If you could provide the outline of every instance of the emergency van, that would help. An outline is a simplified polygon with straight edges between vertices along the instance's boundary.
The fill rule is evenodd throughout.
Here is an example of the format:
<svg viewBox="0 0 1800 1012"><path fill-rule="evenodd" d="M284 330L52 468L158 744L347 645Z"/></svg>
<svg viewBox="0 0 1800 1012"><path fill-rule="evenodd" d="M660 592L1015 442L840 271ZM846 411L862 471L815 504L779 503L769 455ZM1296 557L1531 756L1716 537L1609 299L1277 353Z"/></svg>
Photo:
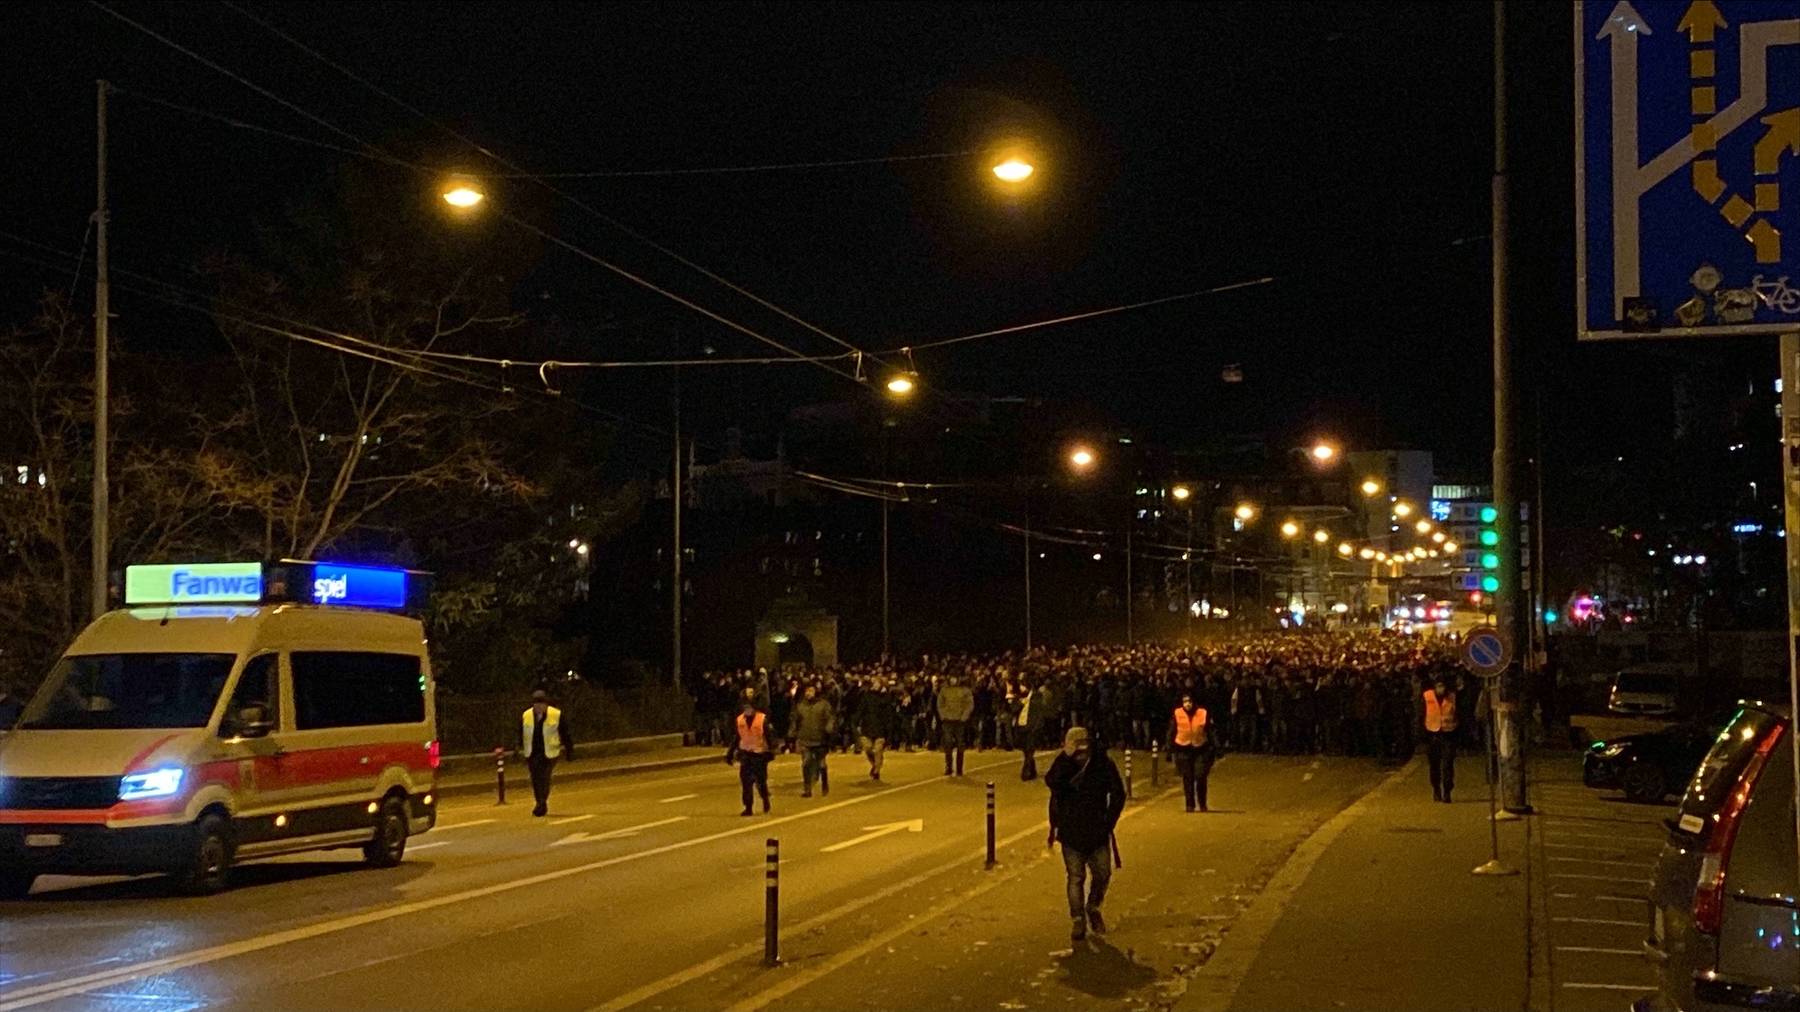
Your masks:
<svg viewBox="0 0 1800 1012"><path fill-rule="evenodd" d="M423 625L404 611L413 596L407 571L319 563L128 566L125 573L125 607L100 616L77 636L0 744L0 899L23 897L39 876L169 873L184 892L209 893L225 888L234 863L304 851L356 847L372 867L400 864L410 837L435 825L434 786L439 757L433 689Z"/></svg>

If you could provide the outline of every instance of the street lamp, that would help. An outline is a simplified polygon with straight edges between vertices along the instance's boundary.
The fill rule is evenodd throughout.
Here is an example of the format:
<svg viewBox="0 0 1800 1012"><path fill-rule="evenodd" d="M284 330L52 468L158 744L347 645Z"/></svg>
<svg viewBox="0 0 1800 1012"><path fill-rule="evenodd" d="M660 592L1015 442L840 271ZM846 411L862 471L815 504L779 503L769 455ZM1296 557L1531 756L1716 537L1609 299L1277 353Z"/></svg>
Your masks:
<svg viewBox="0 0 1800 1012"><path fill-rule="evenodd" d="M1172 488L1170 493L1172 498L1178 502L1185 502L1191 497L1191 491L1186 485L1177 485Z"/></svg>
<svg viewBox="0 0 1800 1012"><path fill-rule="evenodd" d="M1022 183L1033 175L1035 168L1030 162L1016 156L1007 158L991 167L993 173L1000 181L1008 183Z"/></svg>
<svg viewBox="0 0 1800 1012"><path fill-rule="evenodd" d="M1374 478L1368 478L1363 481L1360 487L1362 493L1365 497L1372 498L1376 496L1381 492L1382 488L1381 484Z"/></svg>
<svg viewBox="0 0 1800 1012"><path fill-rule="evenodd" d="M1458 549L1457 543L1447 541L1443 543L1443 550L1448 553L1455 553Z"/></svg>
<svg viewBox="0 0 1800 1012"><path fill-rule="evenodd" d="M891 377L885 384L887 391L896 398L905 398L914 392L917 386L916 374L908 373L898 373Z"/></svg>
<svg viewBox="0 0 1800 1012"><path fill-rule="evenodd" d="M1426 519L1421 518L1415 525L1415 530L1421 534L1426 534L1431 532L1433 528L1432 522Z"/></svg>
<svg viewBox="0 0 1800 1012"><path fill-rule="evenodd" d="M1439 545L1445 545L1447 538L1443 531L1437 531L1432 534L1432 540Z"/></svg>
<svg viewBox="0 0 1800 1012"><path fill-rule="evenodd" d="M1413 511L1413 507L1408 503L1403 501L1399 501L1394 504L1392 512L1395 517L1404 518L1410 516Z"/></svg>
<svg viewBox="0 0 1800 1012"><path fill-rule="evenodd" d="M463 211L471 210L486 199L486 195L479 182L473 177L459 174L450 176L440 189L440 194L445 203L456 209Z"/></svg>
<svg viewBox="0 0 1800 1012"><path fill-rule="evenodd" d="M1093 451L1084 446L1077 446L1072 449L1067 457L1071 466L1078 470L1086 470L1092 467L1096 462L1097 458Z"/></svg>
<svg viewBox="0 0 1800 1012"><path fill-rule="evenodd" d="M1312 536L1315 543L1324 544L1330 540L1330 536L1329 532L1322 528L1314 531Z"/></svg>
<svg viewBox="0 0 1800 1012"><path fill-rule="evenodd" d="M1351 556L1355 551L1352 545L1347 542L1339 544L1337 550L1340 555L1347 557Z"/></svg>
<svg viewBox="0 0 1800 1012"><path fill-rule="evenodd" d="M1280 530L1283 537L1287 539L1293 539L1299 536L1301 529L1299 525L1293 520L1288 520L1281 525Z"/></svg>
<svg viewBox="0 0 1800 1012"><path fill-rule="evenodd" d="M1360 558L1366 561L1374 559L1377 554L1375 550L1371 548L1365 547L1358 554Z"/></svg>
<svg viewBox="0 0 1800 1012"><path fill-rule="evenodd" d="M1242 522L1247 523L1256 517L1256 507L1250 503L1246 502L1238 504L1234 512L1235 517Z"/></svg>
<svg viewBox="0 0 1800 1012"><path fill-rule="evenodd" d="M1322 466L1331 462L1337 457L1337 448L1328 443L1322 441L1312 446L1308 452L1315 463Z"/></svg>

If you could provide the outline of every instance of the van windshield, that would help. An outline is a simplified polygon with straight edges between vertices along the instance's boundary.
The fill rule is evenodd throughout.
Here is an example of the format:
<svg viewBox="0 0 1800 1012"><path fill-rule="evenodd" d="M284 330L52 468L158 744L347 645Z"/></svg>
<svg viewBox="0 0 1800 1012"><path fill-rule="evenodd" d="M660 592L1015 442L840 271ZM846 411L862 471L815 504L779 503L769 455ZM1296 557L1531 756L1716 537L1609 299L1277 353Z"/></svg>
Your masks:
<svg viewBox="0 0 1800 1012"><path fill-rule="evenodd" d="M231 654L127 653L65 657L60 661L20 717L18 729L156 729L205 727L236 659Z"/></svg>
<svg viewBox="0 0 1800 1012"><path fill-rule="evenodd" d="M1616 685L1617 691L1627 693L1667 694L1675 692L1675 678L1671 674L1659 672L1626 671L1618 675Z"/></svg>

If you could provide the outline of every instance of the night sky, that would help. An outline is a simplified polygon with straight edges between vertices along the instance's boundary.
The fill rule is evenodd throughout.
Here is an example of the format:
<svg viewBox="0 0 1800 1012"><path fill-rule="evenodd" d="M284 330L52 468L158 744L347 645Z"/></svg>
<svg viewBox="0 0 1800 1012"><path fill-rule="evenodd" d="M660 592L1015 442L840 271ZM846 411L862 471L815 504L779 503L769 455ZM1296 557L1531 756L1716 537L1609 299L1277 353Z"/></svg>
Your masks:
<svg viewBox="0 0 1800 1012"><path fill-rule="evenodd" d="M1079 403L1159 440L1193 444L1221 432L1267 431L1273 444L1327 433L1352 446L1407 445L1436 450L1446 471L1482 474L1491 440L1488 214L1492 97L1489 4L794 5L244 4L244 9L532 172L624 172L979 151L1005 136L1027 136L1039 152L1040 182L1029 199L996 197L978 156L765 173L622 176L556 181L571 194L858 347L877 350L1269 276L1268 285L918 355L918 367L932 387ZM347 141L86 4L5 7L0 229L73 252L92 206L93 79L105 76L124 90L114 114L114 261L119 267L179 279L200 256L234 246L343 167L346 157L146 104L140 94L335 144ZM1610 457L1666 399L1664 371L1690 359L1718 368L1773 367L1772 344L1575 347L1572 314L1569 19L1564 5L1513 4L1517 328L1558 462ZM119 4L115 9L361 139L437 164L492 169L491 163L221 4ZM555 315L598 357L660 354L663 333L679 320L685 352L756 353L761 347L551 249L529 277L534 313ZM833 351L831 343L750 304L518 179L495 192L524 218L798 348ZM792 405L866 395L818 368L791 366L709 376L690 423L704 429L776 420ZM122 339L150 346L205 345L206 322L119 295ZM585 394L653 420L666 376L597 380ZM0 296L18 320L38 287L68 285L68 274L7 260ZM1225 363L1243 364L1241 388L1219 382Z"/></svg>

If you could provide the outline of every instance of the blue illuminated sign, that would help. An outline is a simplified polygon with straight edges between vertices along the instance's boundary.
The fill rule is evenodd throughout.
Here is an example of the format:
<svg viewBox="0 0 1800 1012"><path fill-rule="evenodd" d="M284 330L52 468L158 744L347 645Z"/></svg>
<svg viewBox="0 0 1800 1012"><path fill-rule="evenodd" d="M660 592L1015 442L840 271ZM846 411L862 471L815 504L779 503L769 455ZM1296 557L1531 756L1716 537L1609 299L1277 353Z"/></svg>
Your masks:
<svg viewBox="0 0 1800 1012"><path fill-rule="evenodd" d="M407 574L404 570L319 563L313 567L311 596L315 603L380 608L403 608L407 602Z"/></svg>
<svg viewBox="0 0 1800 1012"><path fill-rule="evenodd" d="M1739 534L1751 534L1762 533L1764 529L1763 524L1752 522L1735 523L1732 528L1733 532Z"/></svg>
<svg viewBox="0 0 1800 1012"><path fill-rule="evenodd" d="M1429 501L1429 510L1430 516L1433 521L1441 523L1449 521L1451 517L1451 504L1443 500L1434 499Z"/></svg>

